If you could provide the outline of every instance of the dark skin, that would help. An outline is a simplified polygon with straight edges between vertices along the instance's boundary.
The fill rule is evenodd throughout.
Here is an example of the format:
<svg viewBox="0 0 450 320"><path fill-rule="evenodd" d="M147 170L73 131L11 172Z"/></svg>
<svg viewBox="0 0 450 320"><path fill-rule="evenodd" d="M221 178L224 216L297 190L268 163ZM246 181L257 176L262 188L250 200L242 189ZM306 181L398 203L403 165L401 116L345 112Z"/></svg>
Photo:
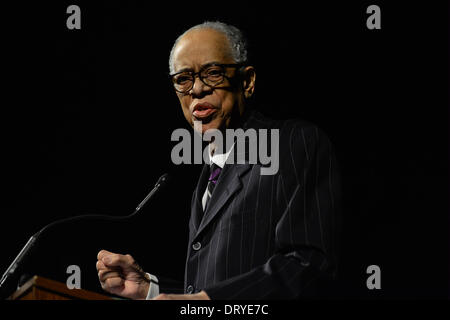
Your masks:
<svg viewBox="0 0 450 320"><path fill-rule="evenodd" d="M220 86L212 88L206 85L196 76L192 90L185 93L177 93L184 116L190 125L194 127L194 120L202 121L201 129L202 133L209 129L217 129L222 130L233 127L240 122L245 110L245 101L254 94L256 74L253 66L247 66L240 71L234 68L227 68L226 75L230 80L226 80ZM174 50L173 61L173 67L175 72L186 70L198 72L201 67L212 62L227 64L236 63L232 57L229 42L225 35L213 29L199 29L188 32L178 43ZM131 299L145 299L150 285L147 276L130 255L123 255L101 250L98 255L97 267L99 279L103 289L108 292ZM154 300L209 300L207 293L202 291L195 294L160 294ZM203 117L194 110L197 104L206 104L214 110L207 117Z"/></svg>
<svg viewBox="0 0 450 320"><path fill-rule="evenodd" d="M210 104L217 108L217 111L212 118L202 124L202 133L209 129L223 129L233 127L240 119L245 109L245 100L251 96L254 92L255 82L256 77L254 68L248 65L243 71L240 83L236 83L226 80L224 84L216 88L212 88L206 85L197 77L193 87L187 94L177 93L185 118L193 126L193 120L202 120L195 117L193 110L196 104L205 102ZM185 35L179 42L174 51L173 67L175 72L186 69L192 70L196 72L204 65L213 62L217 62L225 64L231 64L235 62L232 57L227 38L220 32L210 29L201 29L192 31ZM227 70L227 77L233 79L236 75L237 71L234 67Z"/></svg>

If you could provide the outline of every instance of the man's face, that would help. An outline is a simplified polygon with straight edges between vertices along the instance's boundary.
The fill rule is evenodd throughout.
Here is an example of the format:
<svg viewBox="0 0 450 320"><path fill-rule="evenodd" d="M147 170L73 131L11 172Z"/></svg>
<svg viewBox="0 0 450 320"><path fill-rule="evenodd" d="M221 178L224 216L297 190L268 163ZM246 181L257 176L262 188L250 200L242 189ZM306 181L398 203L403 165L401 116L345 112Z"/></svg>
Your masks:
<svg viewBox="0 0 450 320"><path fill-rule="evenodd" d="M237 72L237 68L226 68L226 77L223 83L217 87L212 88L201 81L197 75L194 80L194 84L191 90L184 93L177 93L184 115L188 122L193 126L195 121L202 121L202 133L209 129L218 129L222 130L229 127L232 122L237 120L242 114L244 109L244 96L240 85L229 79L234 79ZM202 67L211 63L227 64L231 64L235 63L231 55L228 41L225 35L212 29L199 29L190 31L178 43L173 54L173 62L174 72L185 71L189 71L198 72Z"/></svg>

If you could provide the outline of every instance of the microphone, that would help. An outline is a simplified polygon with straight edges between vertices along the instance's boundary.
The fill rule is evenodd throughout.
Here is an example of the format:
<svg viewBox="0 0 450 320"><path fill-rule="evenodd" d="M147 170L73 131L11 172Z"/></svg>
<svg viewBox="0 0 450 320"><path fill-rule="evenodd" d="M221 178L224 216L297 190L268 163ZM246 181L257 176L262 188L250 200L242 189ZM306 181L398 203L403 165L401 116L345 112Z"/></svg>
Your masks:
<svg viewBox="0 0 450 320"><path fill-rule="evenodd" d="M31 237L5 272L2 277L0 283L0 289L4 288L7 280L11 278L34 246L41 235L48 230L58 225L59 225L80 220L95 220L118 221L131 219L149 202L160 189L167 185L169 178L169 174L165 173L158 180L153 188L144 199L135 209L132 213L126 216L95 215L82 215L61 219L53 222L45 226L32 236Z"/></svg>

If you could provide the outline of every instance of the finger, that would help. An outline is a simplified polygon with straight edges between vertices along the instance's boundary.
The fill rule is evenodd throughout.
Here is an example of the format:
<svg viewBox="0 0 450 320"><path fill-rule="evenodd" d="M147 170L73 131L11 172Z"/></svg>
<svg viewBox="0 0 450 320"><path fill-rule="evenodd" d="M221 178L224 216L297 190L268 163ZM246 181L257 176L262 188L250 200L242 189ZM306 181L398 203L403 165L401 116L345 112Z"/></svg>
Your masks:
<svg viewBox="0 0 450 320"><path fill-rule="evenodd" d="M98 260L102 260L103 258L104 257L108 255L115 254L106 250L100 250L98 253L97 258Z"/></svg>
<svg viewBox="0 0 450 320"><path fill-rule="evenodd" d="M100 270L98 274L99 279L101 282L105 282L107 279L112 278L122 278L122 274L120 272L111 270Z"/></svg>
<svg viewBox="0 0 450 320"><path fill-rule="evenodd" d="M97 271L98 271L106 269L106 267L102 261L100 260L99 259L96 263L96 267Z"/></svg>
<svg viewBox="0 0 450 320"><path fill-rule="evenodd" d="M97 271L104 270L120 271L123 269L120 267L109 267L104 265L103 261L97 261L96 266Z"/></svg>
<svg viewBox="0 0 450 320"><path fill-rule="evenodd" d="M98 271L105 269L116 270L120 270L123 268L119 267L109 267L104 264L102 260L98 260L96 264L95 265L96 269L97 267L97 271Z"/></svg>
<svg viewBox="0 0 450 320"><path fill-rule="evenodd" d="M106 267L115 267L128 268L132 266L135 262L133 258L130 255L112 254L104 257L103 257L101 261L103 262Z"/></svg>
<svg viewBox="0 0 450 320"><path fill-rule="evenodd" d="M116 289L120 287L124 284L124 280L122 278L118 277L112 277L114 278L109 278L104 282L103 283L102 288L106 290L112 290Z"/></svg>

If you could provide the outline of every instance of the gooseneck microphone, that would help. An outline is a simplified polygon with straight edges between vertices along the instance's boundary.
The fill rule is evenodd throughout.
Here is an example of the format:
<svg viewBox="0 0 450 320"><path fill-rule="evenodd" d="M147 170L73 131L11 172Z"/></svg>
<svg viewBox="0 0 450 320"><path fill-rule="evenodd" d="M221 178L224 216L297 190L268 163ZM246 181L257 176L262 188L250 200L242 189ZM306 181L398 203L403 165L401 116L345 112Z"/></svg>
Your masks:
<svg viewBox="0 0 450 320"><path fill-rule="evenodd" d="M32 236L31 237L5 272L2 277L0 283L0 289L2 289L8 280L12 277L31 250L31 249L36 243L39 237L48 230L58 225L64 224L80 220L95 220L118 221L130 219L136 215L160 189L166 185L169 179L169 175L166 173L159 178L154 187L139 205L135 208L134 212L126 216L95 215L81 215L58 220L51 223L45 226Z"/></svg>

